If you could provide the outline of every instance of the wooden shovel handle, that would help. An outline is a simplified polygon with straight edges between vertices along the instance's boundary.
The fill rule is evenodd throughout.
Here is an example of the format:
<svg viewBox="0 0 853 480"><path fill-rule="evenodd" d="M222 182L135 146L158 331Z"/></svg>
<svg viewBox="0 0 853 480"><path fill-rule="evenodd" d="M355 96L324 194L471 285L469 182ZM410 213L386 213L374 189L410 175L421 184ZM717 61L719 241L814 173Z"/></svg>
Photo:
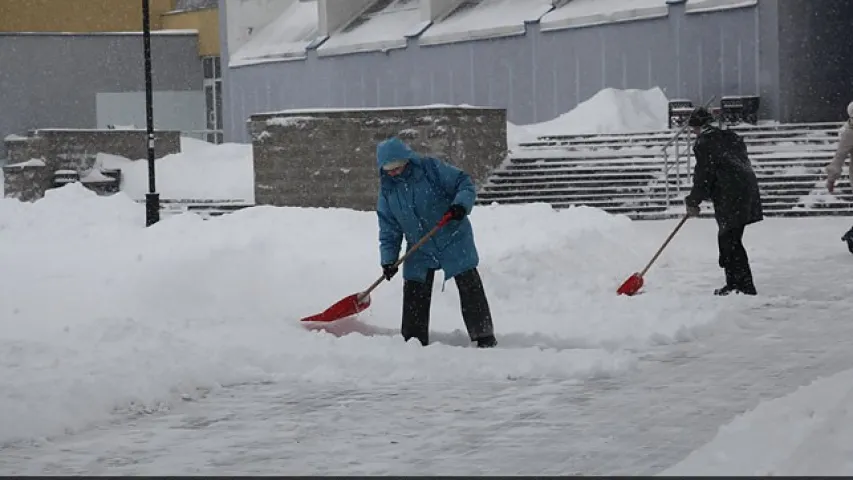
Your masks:
<svg viewBox="0 0 853 480"><path fill-rule="evenodd" d="M657 259L660 255L664 249L670 242L675 235L680 229L689 217L689 215L685 214L675 228L670 234L658 250L650 261L640 273L639 276L644 276L645 274Z"/></svg>
<svg viewBox="0 0 853 480"><path fill-rule="evenodd" d="M437 224L402 256L392 265L397 269L408 257L422 246L453 218L450 213L446 213ZM358 301L360 302L379 286L385 278L383 274L366 290L358 295Z"/></svg>

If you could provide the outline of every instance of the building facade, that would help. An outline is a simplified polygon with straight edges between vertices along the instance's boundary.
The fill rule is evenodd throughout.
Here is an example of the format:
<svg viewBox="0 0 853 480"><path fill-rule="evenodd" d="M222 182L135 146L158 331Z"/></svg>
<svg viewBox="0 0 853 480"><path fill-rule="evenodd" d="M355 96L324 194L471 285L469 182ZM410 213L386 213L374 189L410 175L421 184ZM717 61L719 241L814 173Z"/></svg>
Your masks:
<svg viewBox="0 0 853 480"><path fill-rule="evenodd" d="M337 107L382 107L404 105L465 104L508 108L508 119L517 125L546 121L568 111L603 88L638 89L661 87L670 99L685 98L702 105L710 96L757 95L761 98L760 118L787 122L838 121L844 117L846 104L853 99L853 41L845 31L853 21L853 1L837 0L460 0L220 0L220 36L225 90L224 127L226 141L247 141L246 120L254 113L294 108Z"/></svg>
<svg viewBox="0 0 853 480"><path fill-rule="evenodd" d="M125 126L146 127L141 2L137 0L5 0L0 3L0 160L5 157L4 139L13 135L25 135L28 131L41 128L104 128ZM218 4L209 1L204 5L187 5L179 0L151 0L152 58L156 128L175 129L212 141L222 140L220 110L222 105L218 78L219 66Z"/></svg>

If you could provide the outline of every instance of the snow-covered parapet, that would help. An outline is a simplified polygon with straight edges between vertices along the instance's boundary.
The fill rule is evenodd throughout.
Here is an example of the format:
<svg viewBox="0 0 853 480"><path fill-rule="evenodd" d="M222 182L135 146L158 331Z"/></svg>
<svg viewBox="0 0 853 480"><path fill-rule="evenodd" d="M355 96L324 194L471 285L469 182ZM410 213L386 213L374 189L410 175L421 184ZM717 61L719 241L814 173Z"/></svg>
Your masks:
<svg viewBox="0 0 853 480"><path fill-rule="evenodd" d="M51 175L44 159L38 158L32 158L25 161L5 165L2 169L4 186L3 190L5 198L14 198L24 201L34 201L42 197L51 180Z"/></svg>
<svg viewBox="0 0 853 480"><path fill-rule="evenodd" d="M40 199L47 190L56 186L54 175L56 171L73 170L78 176L110 174L96 169L96 157L102 153L117 155L136 160L147 159L148 144L146 130L94 129L66 129L50 128L31 131L24 141L5 142L9 164L6 168L5 195L28 200ZM157 130L155 134L155 158L181 152L180 132ZM105 185L118 182L118 177L110 180L91 177L88 183ZM37 159L40 164L36 164L30 159ZM107 185L108 189L113 189L113 185Z"/></svg>

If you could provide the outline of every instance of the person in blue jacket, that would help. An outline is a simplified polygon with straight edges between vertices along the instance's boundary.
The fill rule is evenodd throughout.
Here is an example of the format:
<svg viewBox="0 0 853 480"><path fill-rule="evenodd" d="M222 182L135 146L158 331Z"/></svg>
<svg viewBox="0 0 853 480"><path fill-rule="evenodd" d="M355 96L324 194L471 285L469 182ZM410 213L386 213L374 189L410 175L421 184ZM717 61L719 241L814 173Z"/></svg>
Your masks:
<svg viewBox="0 0 853 480"><path fill-rule="evenodd" d="M398 271L393 265L400 256L402 239L406 239L408 246L415 244L438 223L446 213L452 214L452 220L403 262L403 307L401 332L405 341L416 337L424 347L429 343L429 319L435 270L443 269L445 281L454 278L459 293L462 317L471 340L482 348L494 347L496 343L490 309L478 270L479 258L470 221L467 217L474 205L476 190L470 176L458 168L435 158L418 155L397 137L391 137L377 145L377 161L380 177L380 186L377 204L381 264L385 278L390 281Z"/></svg>

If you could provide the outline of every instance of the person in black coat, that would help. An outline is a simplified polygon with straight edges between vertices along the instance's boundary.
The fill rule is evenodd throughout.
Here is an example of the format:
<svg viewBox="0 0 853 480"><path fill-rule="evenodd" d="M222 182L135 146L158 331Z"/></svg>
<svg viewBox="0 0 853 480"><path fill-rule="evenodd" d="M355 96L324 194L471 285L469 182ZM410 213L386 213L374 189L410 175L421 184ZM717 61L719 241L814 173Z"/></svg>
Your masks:
<svg viewBox="0 0 853 480"><path fill-rule="evenodd" d="M758 183L747 154L746 146L740 136L730 130L723 130L712 125L713 117L705 108L700 107L692 112L687 123L697 136L694 146L695 165L692 190L685 200L688 215L699 216L701 201L712 200L718 231L719 265L725 272L726 285L714 291L715 295L727 295L734 292L750 295L757 294L754 283L747 253L742 242L742 238L746 226L763 220L763 212Z"/></svg>

